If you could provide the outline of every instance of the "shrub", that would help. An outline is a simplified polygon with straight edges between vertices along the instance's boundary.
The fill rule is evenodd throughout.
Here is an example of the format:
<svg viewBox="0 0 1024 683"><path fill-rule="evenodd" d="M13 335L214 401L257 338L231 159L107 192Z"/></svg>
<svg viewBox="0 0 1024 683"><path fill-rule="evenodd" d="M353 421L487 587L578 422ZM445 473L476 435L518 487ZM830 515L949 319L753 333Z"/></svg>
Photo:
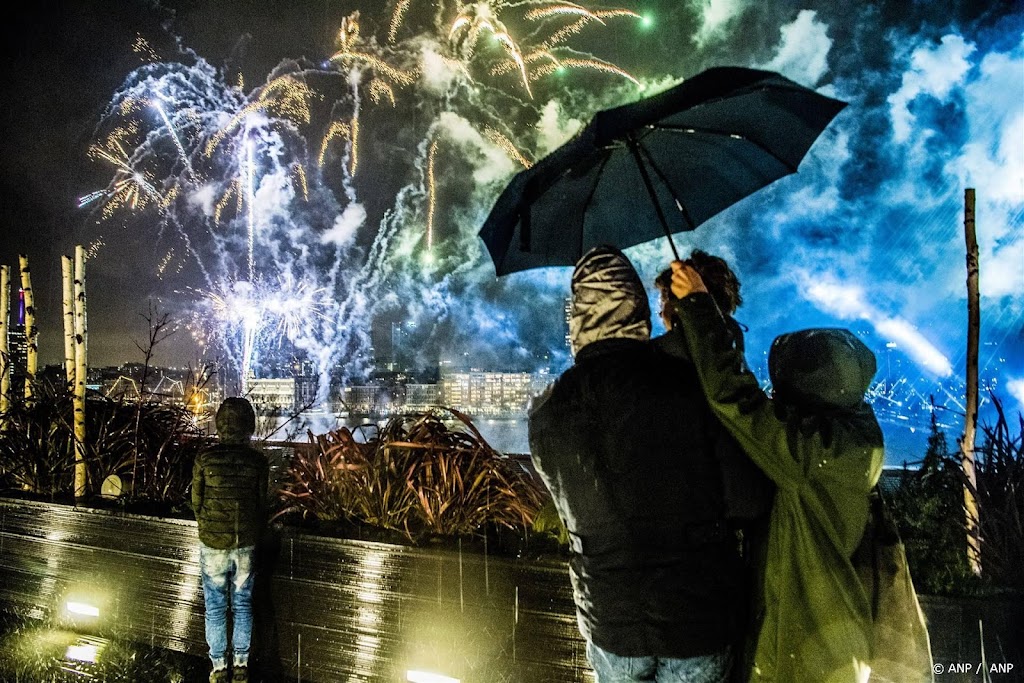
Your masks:
<svg viewBox="0 0 1024 683"><path fill-rule="evenodd" d="M994 425L982 425L982 441L976 452L977 487L975 491L979 509L983 575L994 584L1024 590L1024 518L1024 416L1018 414L1017 435L1011 434L1001 402L993 396L998 418Z"/></svg>
<svg viewBox="0 0 1024 683"><path fill-rule="evenodd" d="M145 501L178 506L186 499L194 457L206 442L191 413L183 407L142 399L136 401L112 400L95 393L87 395L85 454L89 493L95 495L106 477L115 474L132 483L127 493L129 502ZM73 407L71 397L65 388L39 382L32 400L16 400L4 415L0 432L0 485L23 490L52 499L73 497L74 452Z"/></svg>
<svg viewBox="0 0 1024 683"><path fill-rule="evenodd" d="M951 454L945 435L939 428L933 412L927 450L916 470L906 465L899 485L891 497L892 512L906 547L907 557L916 588L922 593L972 595L1004 588L1024 589L1024 576L1019 569L1024 562L1024 418L1018 416L1020 427L1016 436L1011 434L1000 400L993 398L998 417L995 425L981 425L981 442L975 450L977 488L972 488L978 504L982 557L982 577L977 577L969 567L967 551L967 516L964 504L964 489L970 486L962 469L959 452Z"/></svg>
<svg viewBox="0 0 1024 683"><path fill-rule="evenodd" d="M130 482L127 494L130 501L180 505L184 503L191 482L192 466L197 453L210 442L201 432L192 414L184 407L145 399L134 401L111 400L95 395L88 406L89 434L87 439L89 476L93 492L98 491L101 482L108 476L115 474Z"/></svg>
<svg viewBox="0 0 1024 683"><path fill-rule="evenodd" d="M73 409L70 394L45 384L35 387L35 400L14 399L0 421L0 485L33 493L52 499L72 492L73 482L74 446L72 423Z"/></svg>
<svg viewBox="0 0 1024 683"><path fill-rule="evenodd" d="M940 430L933 410L926 454L915 471L906 464L900 485L891 497L892 511L906 548L907 559L917 591L930 594L947 594L970 591L966 588L974 577L967 562L967 542L962 482L959 459L951 456L945 434Z"/></svg>
<svg viewBox="0 0 1024 683"><path fill-rule="evenodd" d="M540 484L514 462L490 447L465 415L449 409L457 424L449 427L438 411L391 419L379 433L365 443L358 443L347 428L320 437L310 436L312 450L298 451L281 494L285 507L280 514L295 512L322 520L347 519L401 532L412 541L432 534L450 536L484 535L490 525L519 530L527 530L544 499Z"/></svg>

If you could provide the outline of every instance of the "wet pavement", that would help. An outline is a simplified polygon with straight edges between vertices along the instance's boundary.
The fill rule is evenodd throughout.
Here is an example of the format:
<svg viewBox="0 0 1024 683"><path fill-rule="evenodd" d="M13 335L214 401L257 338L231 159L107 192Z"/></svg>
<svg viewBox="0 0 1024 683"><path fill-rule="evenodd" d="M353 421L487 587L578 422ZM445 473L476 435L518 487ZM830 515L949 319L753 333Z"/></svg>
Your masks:
<svg viewBox="0 0 1024 683"><path fill-rule="evenodd" d="M4 611L0 616L0 679L6 683L54 683L92 681L115 682L192 683L208 680L208 663L201 658L139 644L115 640L72 630L40 620L16 616Z"/></svg>

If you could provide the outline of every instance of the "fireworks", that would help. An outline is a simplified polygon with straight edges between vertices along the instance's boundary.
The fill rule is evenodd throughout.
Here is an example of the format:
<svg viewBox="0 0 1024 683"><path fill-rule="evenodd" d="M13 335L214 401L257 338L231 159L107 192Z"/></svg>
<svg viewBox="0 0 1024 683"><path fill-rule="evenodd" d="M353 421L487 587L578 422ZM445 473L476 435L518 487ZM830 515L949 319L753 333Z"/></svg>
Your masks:
<svg viewBox="0 0 1024 683"><path fill-rule="evenodd" d="M351 129L349 125L343 122L335 121L331 125L324 137L322 141L318 158L318 165L322 167L324 163L325 156L330 142L336 137L351 138Z"/></svg>
<svg viewBox="0 0 1024 683"><path fill-rule="evenodd" d="M240 215L242 208L243 196L241 190L241 181L236 179L229 184L227 190L215 206L214 215L214 222L219 224L221 221L222 213L230 201L233 196L236 200L236 208L235 213Z"/></svg>
<svg viewBox="0 0 1024 683"><path fill-rule="evenodd" d="M499 20L493 7L487 2L478 2L465 6L453 23L449 31L449 40L456 43L455 38L465 30L466 36L462 43L467 51L467 56L471 57L482 32L486 31L490 33L497 42L501 44L520 71L523 85L528 95L532 98L532 93L529 86L529 81L521 51L517 43L513 40L504 24Z"/></svg>
<svg viewBox="0 0 1024 683"><path fill-rule="evenodd" d="M157 110L165 124L174 142L176 147L190 177L193 176L193 170L188 156L173 126L164 109L158 100L153 101L153 107Z"/></svg>
<svg viewBox="0 0 1024 683"><path fill-rule="evenodd" d="M411 0L399 0L396 4L392 17L389 30L388 39L388 43L394 43L400 27Z"/></svg>
<svg viewBox="0 0 1024 683"><path fill-rule="evenodd" d="M375 104L379 104L382 99L388 99L392 107L396 105L394 93L392 88L378 79L374 79L370 84L369 89L371 98Z"/></svg>
<svg viewBox="0 0 1024 683"><path fill-rule="evenodd" d="M190 326L196 334L207 341L216 340L239 349L241 358L240 368L243 379L250 377L259 352L260 343L269 339L279 344L283 340L294 342L301 337L304 329L317 319L324 319L330 292L308 280L283 275L272 282L224 281L217 283L211 291L193 290L199 296L201 304Z"/></svg>
<svg viewBox="0 0 1024 683"><path fill-rule="evenodd" d="M429 149L427 163L428 201L428 210L427 231L426 236L428 254L433 250L433 224L436 201L435 168L435 162L437 147L437 141L433 140Z"/></svg>
<svg viewBox="0 0 1024 683"><path fill-rule="evenodd" d="M532 162L528 160L508 138L495 129L488 126L483 131L485 136L493 143L504 151L510 157L519 163L526 169L532 166Z"/></svg>
<svg viewBox="0 0 1024 683"><path fill-rule="evenodd" d="M627 72L613 64L594 59L562 59L539 66L531 75L531 79L535 80L547 74L556 72L561 69L591 69L620 76L640 87L640 83L637 79Z"/></svg>
<svg viewBox="0 0 1024 683"><path fill-rule="evenodd" d="M416 79L416 74L393 67L381 59L367 52L355 50L356 46L360 43L359 12L357 11L343 20L338 39L339 50L329 58L329 62L356 63L362 63L374 70L378 77L382 76L394 83L404 86L412 85Z"/></svg>
<svg viewBox="0 0 1024 683"><path fill-rule="evenodd" d="M115 169L109 186L80 198L80 207L95 207L103 220L117 212L159 211L157 226L156 274L178 288L185 267L196 268L206 284L200 289L178 289L200 299L192 334L205 345L219 344L246 377L286 338L314 362L321 377L321 398L327 397L327 377L342 360L358 374L357 358L370 358L369 323L383 295L380 288L401 270L402 260L417 253L425 260L437 257L436 223L449 196L461 212L460 193L445 194L443 184L452 180L440 166L439 147L459 134L439 121L466 121L523 168L531 165L532 154L511 131L532 129L528 111L541 112L523 101L524 121L509 125L492 96L500 91L476 79L514 73L506 91L533 94L534 82L557 69L588 69L633 78L616 66L568 49L552 38L568 24L604 26L612 16L635 16L624 10L591 10L574 3L473 2L461 4L452 22L443 26L438 8L431 41L398 39L412 0L396 1L385 41L362 35L358 11L341 21L335 52L317 67L303 60L283 61L266 83L247 91L239 73L225 74L201 59L193 63L161 62L142 39L133 48L146 62L130 75L107 109L92 156ZM416 151L412 162L424 175L398 186L388 177L372 177L374 191L394 192L393 204L368 236L366 201L359 193L370 181L354 182L361 165L376 172L381 150ZM368 128L398 120L389 111L407 115L397 136L366 136ZM502 20L514 26L530 21L538 28L520 43ZM343 174L330 173L331 153L344 160ZM438 268L453 267L438 259Z"/></svg>
<svg viewBox="0 0 1024 683"><path fill-rule="evenodd" d="M246 195L249 200L249 209L247 213L247 226L248 266L249 282L253 281L255 277L255 263L254 259L255 245L255 210L252 199L255 193L255 166L251 142L246 148L245 174L246 190Z"/></svg>
<svg viewBox="0 0 1024 683"><path fill-rule="evenodd" d="M145 207L150 200L162 206L162 198L159 192L145 176L131 165L131 160L125 152L118 138L112 138L107 141L108 148L94 145L90 149L90 154L114 165L117 169L117 173L108 188L87 194L78 200L78 207L82 208L102 199L106 201L102 210L102 218L109 218L117 209L126 208L134 211Z"/></svg>
<svg viewBox="0 0 1024 683"><path fill-rule="evenodd" d="M154 62L159 61L159 56L152 48L141 34L137 34L135 40L132 45L132 50L137 54L145 61L150 61Z"/></svg>
<svg viewBox="0 0 1024 683"><path fill-rule="evenodd" d="M260 111L268 111L272 114L302 124L308 124L310 120L310 102L316 95L306 84L288 75L271 80L260 93L256 100L246 105L233 116L230 121L209 140L204 151L206 157L211 157L221 142L251 114Z"/></svg>

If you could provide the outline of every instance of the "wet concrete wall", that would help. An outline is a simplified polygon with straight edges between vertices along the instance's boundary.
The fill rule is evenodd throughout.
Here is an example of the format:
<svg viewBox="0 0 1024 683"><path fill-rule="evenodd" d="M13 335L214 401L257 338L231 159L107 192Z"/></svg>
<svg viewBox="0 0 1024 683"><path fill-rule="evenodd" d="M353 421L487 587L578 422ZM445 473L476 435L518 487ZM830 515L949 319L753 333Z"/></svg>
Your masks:
<svg viewBox="0 0 1024 683"><path fill-rule="evenodd" d="M570 682L592 680L576 626L566 568L563 563L517 560L454 550L412 548L378 543L288 535L275 538L263 559L265 570L257 590L257 628L253 640L253 662L271 680L285 677L307 681L407 681L410 671L438 673L463 681ZM203 656L203 611L195 523L30 502L0 500L0 605L19 612L64 621L79 629ZM68 602L97 608L99 617L67 612Z"/></svg>
<svg viewBox="0 0 1024 683"><path fill-rule="evenodd" d="M438 673L464 682L573 683L592 680L576 625L566 565L560 562L502 558L474 552L411 547L286 533L274 536L263 552L256 596L257 625L253 641L253 659L266 680L341 681L408 681L410 671ZM68 623L77 629L201 656L205 654L202 601L195 523L0 498L0 607ZM994 681L1024 681L1024 599L949 599L924 596L921 601L928 620L939 683L982 680L978 667L983 665ZM67 613L68 602L97 608L99 617Z"/></svg>

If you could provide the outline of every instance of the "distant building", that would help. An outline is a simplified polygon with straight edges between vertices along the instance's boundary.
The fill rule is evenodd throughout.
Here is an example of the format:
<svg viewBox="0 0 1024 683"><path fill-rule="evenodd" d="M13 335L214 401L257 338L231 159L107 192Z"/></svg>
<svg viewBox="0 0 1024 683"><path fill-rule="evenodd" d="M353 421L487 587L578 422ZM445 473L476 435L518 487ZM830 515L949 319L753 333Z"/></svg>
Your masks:
<svg viewBox="0 0 1024 683"><path fill-rule="evenodd" d="M420 412L425 411L434 406L442 404L441 395L441 389L440 384L406 384L405 406L405 410L409 412Z"/></svg>
<svg viewBox="0 0 1024 683"><path fill-rule="evenodd" d="M388 370L394 372L406 372L411 371L416 357L412 347L412 335L417 324L410 322L391 323L391 358L387 366Z"/></svg>
<svg viewBox="0 0 1024 683"><path fill-rule="evenodd" d="M10 367L11 392L13 396L20 396L24 394L25 379L27 374L27 360L28 342L25 324L25 309L24 290L19 290L19 297L18 310L15 324L8 326L8 348Z"/></svg>
<svg viewBox="0 0 1024 683"><path fill-rule="evenodd" d="M279 411L288 412L295 409L296 401L296 382L295 378L277 379L250 378L247 384L247 397L257 412L270 412Z"/></svg>
<svg viewBox="0 0 1024 683"><path fill-rule="evenodd" d="M441 400L443 404L474 416L501 417L518 417L525 414L534 392L534 376L530 373L512 373L473 371L463 371L441 372Z"/></svg>
<svg viewBox="0 0 1024 683"><path fill-rule="evenodd" d="M363 385L343 388L342 399L349 412L356 415L376 415L389 414L396 411L396 403L393 396L394 390L384 385Z"/></svg>

